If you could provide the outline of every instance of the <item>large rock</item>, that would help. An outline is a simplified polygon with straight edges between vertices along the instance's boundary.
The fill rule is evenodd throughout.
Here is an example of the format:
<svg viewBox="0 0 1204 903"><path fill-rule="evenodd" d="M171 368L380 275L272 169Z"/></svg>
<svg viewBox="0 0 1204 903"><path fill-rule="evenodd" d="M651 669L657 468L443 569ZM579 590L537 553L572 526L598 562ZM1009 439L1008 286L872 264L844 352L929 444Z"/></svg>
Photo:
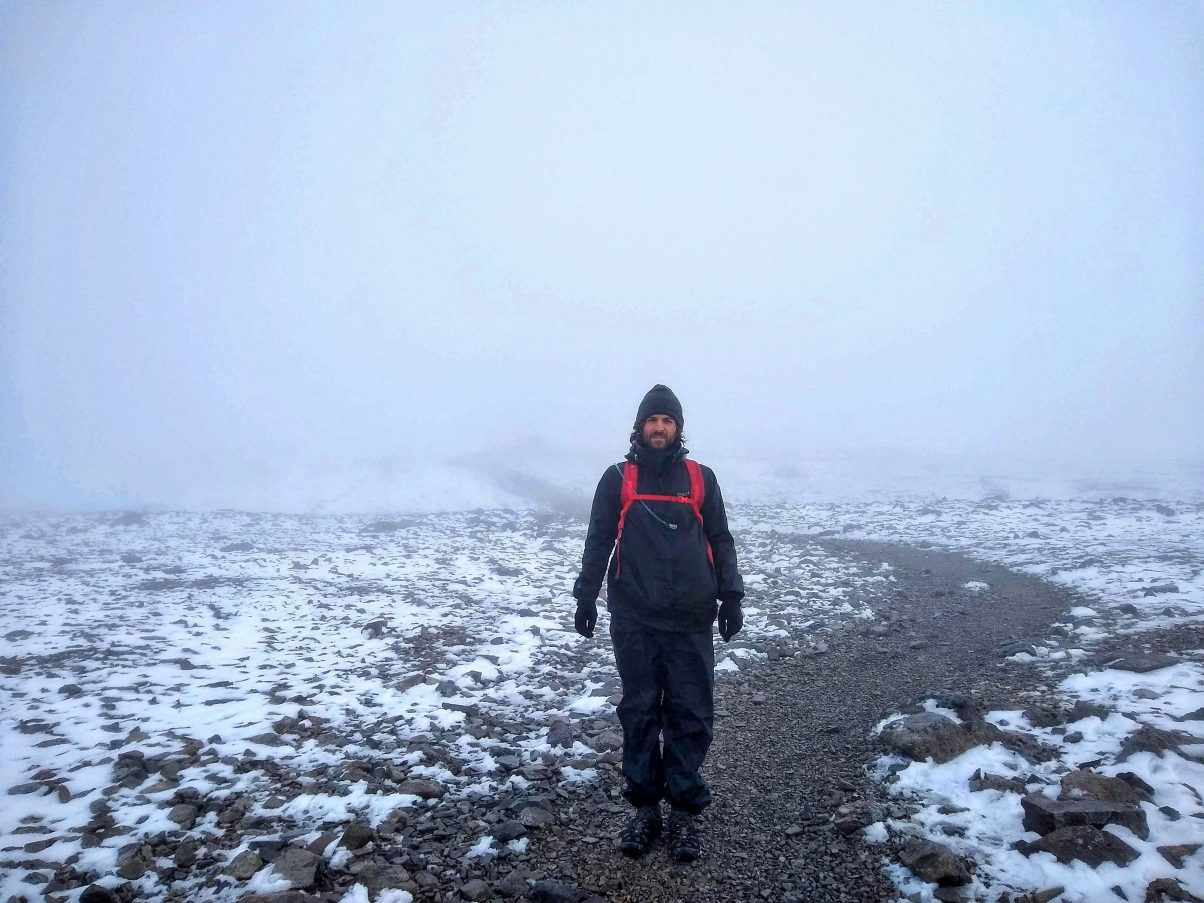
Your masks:
<svg viewBox="0 0 1204 903"><path fill-rule="evenodd" d="M554 814L537 806L528 806L519 813L518 820L523 826L529 829L539 829L555 823L556 819Z"/></svg>
<svg viewBox="0 0 1204 903"><path fill-rule="evenodd" d="M1028 856L1036 852L1049 852L1064 865L1078 859L1094 868L1108 861L1124 867L1138 858L1139 853L1123 841L1111 834L1089 825L1076 825L1057 829L1031 844L1022 844L1018 848Z"/></svg>
<svg viewBox="0 0 1204 903"><path fill-rule="evenodd" d="M887 725L881 732L881 739L887 745L918 761L932 759L938 763L948 762L981 742L971 732L948 717L933 712L923 712L902 718Z"/></svg>
<svg viewBox="0 0 1204 903"><path fill-rule="evenodd" d="M995 651L998 656L1003 658L1007 658L1013 655L1025 654L1031 656L1036 656L1036 651L1037 647L1034 642L1020 639L1015 639L1002 642L997 646Z"/></svg>
<svg viewBox="0 0 1204 903"><path fill-rule="evenodd" d="M1138 775L1133 772L1117 772L1116 777L1124 781L1134 789L1142 800L1149 801L1153 801L1155 794L1155 789Z"/></svg>
<svg viewBox="0 0 1204 903"><path fill-rule="evenodd" d="M597 751L602 752L620 750L623 746L623 738L622 734L612 730L608 730L603 732L590 741L590 746Z"/></svg>
<svg viewBox="0 0 1204 903"><path fill-rule="evenodd" d="M153 858L153 851L150 847L138 842L123 845L117 852L117 874L121 877L131 881L136 881L145 874Z"/></svg>
<svg viewBox="0 0 1204 903"><path fill-rule="evenodd" d="M195 805L184 803L173 805L168 815L169 820L177 824L184 830L189 830L193 825L198 814L198 809Z"/></svg>
<svg viewBox="0 0 1204 903"><path fill-rule="evenodd" d="M249 848L257 852L265 863L269 863L273 862L280 857L286 847L286 842L280 839L251 839L248 843Z"/></svg>
<svg viewBox="0 0 1204 903"><path fill-rule="evenodd" d="M445 789L442 785L434 781L426 779L409 779L396 786L396 792L400 794L413 794L425 799L438 799L444 795Z"/></svg>
<svg viewBox="0 0 1204 903"><path fill-rule="evenodd" d="M266 732L247 738L246 742L259 745L271 746L276 747L286 745L286 742L273 732Z"/></svg>
<svg viewBox="0 0 1204 903"><path fill-rule="evenodd" d="M366 867L357 874L356 881L365 887L370 901L375 901L382 891L391 889L412 890L413 878L409 871L401 865L382 862L374 862Z"/></svg>
<svg viewBox="0 0 1204 903"><path fill-rule="evenodd" d="M868 802L861 800L856 800L839 806L833 816L833 828L842 835L848 836L868 826L878 819Z"/></svg>
<svg viewBox="0 0 1204 903"><path fill-rule="evenodd" d="M573 885L564 885L548 880L535 881L530 890L530 896L534 903L581 903L591 895L589 891Z"/></svg>
<svg viewBox="0 0 1204 903"><path fill-rule="evenodd" d="M322 857L325 855L326 851L338 838L336 832L327 830L323 832L315 839L305 846L305 849L317 856Z"/></svg>
<svg viewBox="0 0 1204 903"><path fill-rule="evenodd" d="M410 689L425 683L425 675L421 674L412 674L397 682L393 687L400 693L404 693Z"/></svg>
<svg viewBox="0 0 1204 903"><path fill-rule="evenodd" d="M985 737L980 742L986 743L998 742L1008 749L1019 754L1031 762L1038 763L1046 762L1058 758L1059 752L1056 748L1037 739L1031 735L999 729L988 723L975 726L975 734Z"/></svg>
<svg viewBox="0 0 1204 903"><path fill-rule="evenodd" d="M1089 770L1081 769L1065 774L1061 780L1061 788L1058 799L1063 801L1087 799L1123 805L1133 805L1142 801L1142 795L1130 784L1121 778L1099 775Z"/></svg>
<svg viewBox="0 0 1204 903"><path fill-rule="evenodd" d="M345 827L340 841L341 845L351 850L359 849L373 840L374 835L373 830L365 821L353 821Z"/></svg>
<svg viewBox="0 0 1204 903"><path fill-rule="evenodd" d="M1082 700L1077 700L1069 710L1066 720L1072 723L1090 717L1098 717L1101 721L1107 719L1111 713L1107 707L1099 703Z"/></svg>
<svg viewBox="0 0 1204 903"><path fill-rule="evenodd" d="M1164 653L1127 650L1122 650L1100 655L1097 660L1103 667L1139 673L1146 673L1166 667L1178 664L1181 660L1176 657Z"/></svg>
<svg viewBox="0 0 1204 903"><path fill-rule="evenodd" d="M480 879L472 879L462 884L459 890L460 894L467 899L473 901L483 901L489 899L492 895L491 889L487 883Z"/></svg>
<svg viewBox="0 0 1204 903"><path fill-rule="evenodd" d="M1187 843L1189 844L1165 845L1157 847L1159 853L1170 863L1176 868L1182 868L1187 858L1195 854L1202 846L1200 843Z"/></svg>
<svg viewBox="0 0 1204 903"><path fill-rule="evenodd" d="M985 712L981 704L971 696L947 690L937 689L931 689L915 697L902 711L908 714L918 714L927 710L925 706L929 700L944 708L952 710L966 723L982 721Z"/></svg>
<svg viewBox="0 0 1204 903"><path fill-rule="evenodd" d="M112 781L129 789L135 788L149 777L149 772L144 754L138 750L132 750L119 753L117 761L113 764Z"/></svg>
<svg viewBox="0 0 1204 903"><path fill-rule="evenodd" d="M528 890L529 884L527 879L519 875L512 873L495 884L494 889L500 895L507 898L516 898L524 896Z"/></svg>
<svg viewBox="0 0 1204 903"><path fill-rule="evenodd" d="M122 903L121 898L110 889L94 884L86 888L81 894L79 898L79 903Z"/></svg>
<svg viewBox="0 0 1204 903"><path fill-rule="evenodd" d="M493 837L500 842L506 842L518 839L527 833L526 827L518 820L507 820L498 823L491 832Z"/></svg>
<svg viewBox="0 0 1204 903"><path fill-rule="evenodd" d="M174 864L176 868L182 871L190 869L197 861L197 852L198 846L196 841L192 839L184 839L176 849L173 858Z"/></svg>
<svg viewBox="0 0 1204 903"><path fill-rule="evenodd" d="M365 635L369 638L382 638L388 630L388 619L381 617L367 621L361 628L361 633Z"/></svg>
<svg viewBox="0 0 1204 903"><path fill-rule="evenodd" d="M1146 587L1141 594L1146 597L1163 594L1176 594L1180 592L1178 585L1172 582L1164 582Z"/></svg>
<svg viewBox="0 0 1204 903"><path fill-rule="evenodd" d="M306 850L295 847L288 847L275 862L273 866L276 873L279 877L287 881L296 889L305 889L313 886L316 880L317 872L321 862L320 857Z"/></svg>
<svg viewBox="0 0 1204 903"><path fill-rule="evenodd" d="M1027 792L1026 782L1022 778L1016 777L1009 778L1004 776L983 771L979 768L969 780L968 785L971 792L978 792L992 790L1003 792L1010 792L1022 795Z"/></svg>
<svg viewBox="0 0 1204 903"><path fill-rule="evenodd" d="M1126 738L1115 762L1123 762L1138 752L1149 752L1160 757L1165 751L1177 751L1182 744L1197 744L1204 741L1188 733L1180 731L1168 731L1143 724L1139 729Z"/></svg>
<svg viewBox="0 0 1204 903"><path fill-rule="evenodd" d="M1066 827L1091 826L1099 828L1109 824L1127 827L1141 839L1148 839L1149 831L1145 811L1138 805L1114 803L1090 799L1070 800L1053 800L1038 793L1022 797L1023 823L1025 830L1044 835Z"/></svg>
<svg viewBox="0 0 1204 903"><path fill-rule="evenodd" d="M245 850L237 855L229 864L226 869L227 873L237 880L244 881L248 880L263 867L263 862L258 853L252 850Z"/></svg>
<svg viewBox="0 0 1204 903"><path fill-rule="evenodd" d="M548 730L548 742L551 747L556 748L570 748L573 744L573 734L571 726L567 720L558 719L550 722Z"/></svg>
<svg viewBox="0 0 1204 903"><path fill-rule="evenodd" d="M1144 899L1146 903L1165 903L1165 901L1176 901L1176 903L1204 903L1201 899L1183 887L1177 879L1168 877L1153 880L1147 887Z"/></svg>
<svg viewBox="0 0 1204 903"><path fill-rule="evenodd" d="M923 880L943 886L959 886L967 884L970 880L971 876L965 862L945 846L924 840L912 840L905 844L899 854L900 861L915 874Z"/></svg>
<svg viewBox="0 0 1204 903"><path fill-rule="evenodd" d="M1071 707L1067 708L1056 700L1043 700L1025 709L1023 713L1032 725L1038 727L1050 727L1075 722L1090 717L1097 717L1102 721L1109 716L1110 710L1102 704L1078 699Z"/></svg>

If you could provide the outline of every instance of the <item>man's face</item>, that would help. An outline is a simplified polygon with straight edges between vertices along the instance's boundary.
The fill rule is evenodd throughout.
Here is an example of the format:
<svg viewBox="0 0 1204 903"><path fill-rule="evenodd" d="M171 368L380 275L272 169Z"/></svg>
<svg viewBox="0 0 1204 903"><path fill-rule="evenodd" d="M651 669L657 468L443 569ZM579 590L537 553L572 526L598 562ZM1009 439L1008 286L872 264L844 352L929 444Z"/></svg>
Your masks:
<svg viewBox="0 0 1204 903"><path fill-rule="evenodd" d="M677 435L677 423L671 416L660 414L654 414L646 419L642 427L642 437L645 444L655 449L664 449L673 443Z"/></svg>

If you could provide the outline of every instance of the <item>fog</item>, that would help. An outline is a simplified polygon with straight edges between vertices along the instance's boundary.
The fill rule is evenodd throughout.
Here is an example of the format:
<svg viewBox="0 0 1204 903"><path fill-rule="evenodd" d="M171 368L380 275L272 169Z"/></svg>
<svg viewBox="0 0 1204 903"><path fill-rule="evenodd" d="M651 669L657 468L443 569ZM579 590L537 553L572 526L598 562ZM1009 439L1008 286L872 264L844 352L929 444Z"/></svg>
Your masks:
<svg viewBox="0 0 1204 903"><path fill-rule="evenodd" d="M603 466L622 455L640 396L659 381L682 398L690 447L703 461L911 461L940 472L950 460L986 472L1141 473L1172 466L1203 473L1204 299L1204 6L1182 3L1046 4L548 4L22 3L0 5L0 505L11 508L125 506L328 508L332 490L386 471L437 481L430 467L449 462L532 474L564 465L563 485L590 491Z"/></svg>

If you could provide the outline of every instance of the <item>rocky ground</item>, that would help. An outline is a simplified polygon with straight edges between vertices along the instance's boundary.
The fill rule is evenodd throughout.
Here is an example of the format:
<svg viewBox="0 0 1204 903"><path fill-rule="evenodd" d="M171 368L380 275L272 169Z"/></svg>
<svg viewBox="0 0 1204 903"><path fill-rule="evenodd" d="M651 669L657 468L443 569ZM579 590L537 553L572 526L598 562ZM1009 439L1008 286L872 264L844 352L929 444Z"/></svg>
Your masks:
<svg viewBox="0 0 1204 903"><path fill-rule="evenodd" d="M3 726L19 755L0 763L7 792L0 881L13 900L107 903L118 900L308 903L491 900L755 900L862 901L933 898L896 884L904 861L919 875L944 870L937 900L972 900L983 883L959 884L957 861L939 852L919 862L908 823L937 806L883 782L882 762L892 740L875 735L884 719L904 713L958 713L982 740L1001 736L982 716L992 710L1031 710L1064 734L1063 676L1132 652L1133 638L1113 636L1149 605L1166 621L1165 577L1177 579L1175 610L1188 607L1200 572L1189 556L1145 574L1135 557L1113 607L1020 570L1036 552L1021 532L994 565L930 547L923 536L906 546L761 527L744 535L742 564L750 587L747 631L732 644L719 643L716 740L705 769L716 799L704 817L704 854L694 865L674 865L661 846L645 861L627 861L613 846L629 810L620 797L621 735L613 707L619 689L604 628L588 643L572 635L560 588L570 583L580 535L575 525L499 512L406 525L225 516L97 525L79 519L13 529L0 565L11 655L0 657L8 701ZM1204 644L1199 621L1141 633L1145 651L1194 655ZM1034 762L1047 754L1038 740L1004 737ZM783 524L798 513L788 508L756 518L761 525ZM1028 788L1051 787L1063 773L1050 766ZM1172 854L1193 864L1198 853L1175 840ZM1092 531L1091 513L1065 521ZM1188 823L1204 813L1177 802ZM221 548L202 555L201 533ZM910 522L892 507L884 517Z"/></svg>
<svg viewBox="0 0 1204 903"><path fill-rule="evenodd" d="M854 901L892 900L899 896L881 868L883 860L898 853L896 843L868 844L860 829L887 816L905 816L907 804L886 798L884 787L867 773L867 765L883 751L871 731L881 719L928 696L970 701L983 711L1048 692L1044 673L1002 661L1014 642L1043 633L1073 601L1068 593L1039 580L952 554L876 543L845 543L838 550L892 564L898 586L877 621L834 632L806 651L734 675L718 683L716 738L706 768L716 801L704 816L705 855L693 865L676 865L659 846L646 861L630 861L615 853L614 836L627 811L618 797L620 778L612 771L602 784L583 788L561 812L562 825L534 836L528 851L528 865L536 873L612 900L701 901L757 900ZM993 586L995 603L986 607L963 584L983 580Z"/></svg>

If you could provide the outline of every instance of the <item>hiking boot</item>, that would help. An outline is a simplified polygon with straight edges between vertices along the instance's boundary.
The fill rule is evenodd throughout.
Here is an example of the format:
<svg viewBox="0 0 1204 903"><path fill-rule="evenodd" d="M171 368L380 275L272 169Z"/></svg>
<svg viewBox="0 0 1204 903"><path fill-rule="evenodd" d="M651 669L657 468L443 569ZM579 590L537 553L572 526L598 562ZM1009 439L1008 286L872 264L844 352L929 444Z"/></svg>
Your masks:
<svg viewBox="0 0 1204 903"><path fill-rule="evenodd" d="M658 806L640 806L624 831L619 844L620 850L626 855L636 858L646 855L662 828L662 820Z"/></svg>
<svg viewBox="0 0 1204 903"><path fill-rule="evenodd" d="M681 810L673 810L668 821L667 841L672 855L678 862L693 862L700 854L700 840L697 816Z"/></svg>

